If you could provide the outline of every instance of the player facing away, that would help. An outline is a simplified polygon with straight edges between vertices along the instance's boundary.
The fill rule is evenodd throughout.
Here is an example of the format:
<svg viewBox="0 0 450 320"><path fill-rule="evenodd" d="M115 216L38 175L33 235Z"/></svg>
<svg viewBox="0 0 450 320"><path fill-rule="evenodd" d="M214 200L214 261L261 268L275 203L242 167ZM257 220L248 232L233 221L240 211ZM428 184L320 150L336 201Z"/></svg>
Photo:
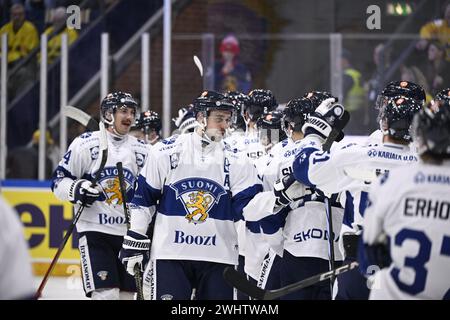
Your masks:
<svg viewBox="0 0 450 320"><path fill-rule="evenodd" d="M83 133L72 142L53 174L52 189L54 193L59 199L72 202L76 211L83 204L85 207L76 226L79 237L79 246L84 290L87 296L97 300L132 299L136 290L134 279L125 270L118 259L118 255L127 229L124 213L116 163L121 161L123 166L127 197L131 200L136 177L146 161L148 150L144 143L129 135L129 131L134 122L138 106L131 94L120 92L115 92L107 95L101 103L101 112L102 120L107 128L108 152L107 161L96 187L91 187L91 181L100 167L99 144L99 131Z"/></svg>
<svg viewBox="0 0 450 320"><path fill-rule="evenodd" d="M298 154L293 166L296 178L309 186L317 188L327 194L340 192L340 201L344 207L344 214L339 243L339 247L345 257L344 264L349 263L356 260L356 245L360 233L369 184L380 174L398 166L410 164L418 160L416 154L409 146L411 141L410 130L412 118L420 109L420 105L414 100L406 97L396 97L388 101L381 111L381 127L383 135L383 143L364 146L353 144L333 148L328 152L323 151L321 146L329 131L338 117L331 117L333 109L337 107L332 99L325 100L303 127L306 144ZM367 299L369 292L365 277L355 269L337 276L337 291L334 299Z"/></svg>
<svg viewBox="0 0 450 320"><path fill-rule="evenodd" d="M147 263L146 251L141 249L151 241L144 234L154 211L156 219L151 249L151 259L147 266L144 277L150 272L153 283L150 298L159 300L174 299L189 300L194 288L196 292L196 299L233 299L233 288L226 283L222 275L225 267L238 264L238 244L235 222L242 219L242 210L247 204L262 188L257 176L255 168L245 154L224 144L223 139L235 115L235 105L222 95L212 91L206 91L194 101L197 120L201 124L194 132L170 137L155 145L139 177L131 209L131 227L127 234L120 257L128 272L132 274L135 264L143 265Z"/></svg>
<svg viewBox="0 0 450 320"><path fill-rule="evenodd" d="M415 116L413 124L413 135L421 161L411 166L398 168L382 176L372 187L369 194L369 204L364 216L363 243L359 248L360 265L364 268L376 265L383 268L375 274L375 284L370 293L370 299L445 299L450 300L450 280L448 276L450 261L450 109L449 100L436 97L429 108L424 108Z"/></svg>

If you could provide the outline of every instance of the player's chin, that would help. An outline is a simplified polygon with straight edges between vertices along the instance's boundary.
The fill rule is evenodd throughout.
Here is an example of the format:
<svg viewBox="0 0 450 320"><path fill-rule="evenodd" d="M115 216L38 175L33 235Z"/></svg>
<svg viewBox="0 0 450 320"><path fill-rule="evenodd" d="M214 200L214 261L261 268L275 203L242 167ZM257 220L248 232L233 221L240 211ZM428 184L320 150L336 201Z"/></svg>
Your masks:
<svg viewBox="0 0 450 320"><path fill-rule="evenodd" d="M121 124L117 129L120 134L124 135L129 133L131 128L131 125Z"/></svg>

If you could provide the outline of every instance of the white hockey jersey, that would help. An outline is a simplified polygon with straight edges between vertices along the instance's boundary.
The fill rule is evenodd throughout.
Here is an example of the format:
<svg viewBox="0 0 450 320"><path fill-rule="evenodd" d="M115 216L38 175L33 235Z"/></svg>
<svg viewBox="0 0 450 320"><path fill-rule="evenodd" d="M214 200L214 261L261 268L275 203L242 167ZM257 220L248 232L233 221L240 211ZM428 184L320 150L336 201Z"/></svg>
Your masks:
<svg viewBox="0 0 450 320"><path fill-rule="evenodd" d="M0 300L21 299L31 299L35 291L31 260L28 251L28 245L24 237L23 227L16 212L0 197L0 272Z"/></svg>
<svg viewBox="0 0 450 320"><path fill-rule="evenodd" d="M256 170L245 154L229 147L223 142L206 142L197 132L171 137L154 146L151 154L138 179L138 185L133 201L132 215L139 215L146 208L156 205L156 218L151 253L153 259L198 260L237 265L238 261L238 245L235 221L242 219L242 210L255 195L263 189L257 177ZM142 226L134 226L132 218L132 230L142 229Z"/></svg>
<svg viewBox="0 0 450 320"><path fill-rule="evenodd" d="M372 187L369 194L369 205L365 213L363 225L363 240L366 245L372 245L377 243L380 234L384 233L390 238L390 253L392 260L391 265L375 274L375 287L371 292L370 299L450 299L450 279L449 275L450 265L450 160L440 166L420 163L396 169L381 177ZM369 261L369 265L377 262Z"/></svg>
<svg viewBox="0 0 450 320"><path fill-rule="evenodd" d="M116 163L122 161L128 201L132 198L136 179L147 158L150 147L142 141L135 138L130 135L120 138L107 131L108 149L107 161L98 181L98 185L103 193L101 201L97 201L90 207L85 207L76 226L78 232L95 231L115 235L125 235L127 228L124 213ZM100 167L101 157L99 150L99 131L83 133L73 141L54 172L52 190L59 199L68 201L69 189L73 181L81 178L92 180ZM80 206L76 204L74 208L76 212Z"/></svg>
<svg viewBox="0 0 450 320"><path fill-rule="evenodd" d="M306 144L294 162L294 173L296 178L311 186L315 186L324 192L329 194L341 192L340 201L345 208L341 233L360 233L367 196L367 192L371 182L375 180L377 176L399 166L413 163L418 160L416 153L410 150L409 146L389 143L362 146L353 143L343 146L337 144L328 152L322 152L320 140L314 136L309 136L304 139ZM341 240L338 246L343 253L343 244Z"/></svg>

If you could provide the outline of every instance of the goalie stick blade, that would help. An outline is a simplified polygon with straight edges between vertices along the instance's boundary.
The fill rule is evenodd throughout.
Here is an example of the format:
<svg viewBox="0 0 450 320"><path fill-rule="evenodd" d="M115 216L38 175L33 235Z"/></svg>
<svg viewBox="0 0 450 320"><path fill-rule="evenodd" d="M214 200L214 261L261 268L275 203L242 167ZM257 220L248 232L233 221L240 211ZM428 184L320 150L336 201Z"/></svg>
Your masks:
<svg viewBox="0 0 450 320"><path fill-rule="evenodd" d="M243 293L247 295L260 300L264 300L265 291L247 280L246 276L237 271L232 267L226 267L223 274L225 280L231 285L236 288Z"/></svg>

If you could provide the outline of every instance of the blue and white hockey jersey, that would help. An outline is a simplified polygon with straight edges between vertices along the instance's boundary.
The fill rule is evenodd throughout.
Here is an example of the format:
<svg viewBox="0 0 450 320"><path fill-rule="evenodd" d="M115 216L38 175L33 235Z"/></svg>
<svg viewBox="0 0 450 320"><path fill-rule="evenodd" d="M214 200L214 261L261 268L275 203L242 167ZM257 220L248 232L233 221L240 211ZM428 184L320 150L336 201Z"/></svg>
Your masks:
<svg viewBox="0 0 450 320"><path fill-rule="evenodd" d="M371 292L370 299L396 300L401 299L450 299L450 277L448 277L450 262L450 160L441 165L434 165L418 163L392 170L375 182L369 193L369 204L366 210L363 223L363 240L366 245L371 246L378 243L381 234L387 235L390 240L389 250L392 261L390 266L379 271L375 275L374 288ZM376 264L378 261L368 261L368 264Z"/></svg>
<svg viewBox="0 0 450 320"><path fill-rule="evenodd" d="M242 219L242 210L255 195L263 189L257 177L256 170L245 154L229 147L223 142L206 142L197 132L171 137L153 146L152 152L139 177L138 184L132 203L132 215L145 215L146 208L156 205L156 218L151 253L153 259L195 260L216 262L236 265L238 261L238 246L235 222ZM131 229L140 231L143 227L141 222L139 226L132 224L140 219L132 219Z"/></svg>
<svg viewBox="0 0 450 320"><path fill-rule="evenodd" d="M126 234L127 227L124 214L116 164L121 161L123 165L124 175L128 199L132 198L134 185L138 174L147 159L149 147L139 140L129 135L122 138L118 137L107 131L108 151L107 161L98 181L98 186L103 193L101 201L97 201L90 207L85 208L76 226L78 232L93 231L122 236ZM99 150L99 131L83 133L72 142L55 171L52 180L52 190L59 199L68 201L69 190L73 181L81 178L92 180L98 170L101 160L101 154ZM73 207L78 211L79 204Z"/></svg>

